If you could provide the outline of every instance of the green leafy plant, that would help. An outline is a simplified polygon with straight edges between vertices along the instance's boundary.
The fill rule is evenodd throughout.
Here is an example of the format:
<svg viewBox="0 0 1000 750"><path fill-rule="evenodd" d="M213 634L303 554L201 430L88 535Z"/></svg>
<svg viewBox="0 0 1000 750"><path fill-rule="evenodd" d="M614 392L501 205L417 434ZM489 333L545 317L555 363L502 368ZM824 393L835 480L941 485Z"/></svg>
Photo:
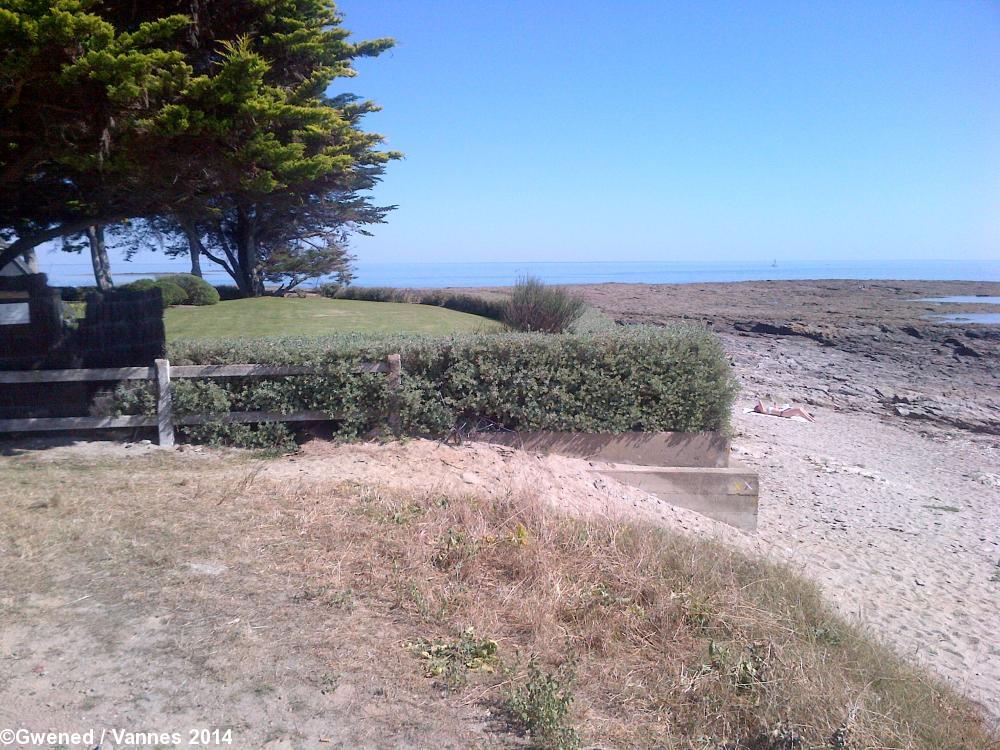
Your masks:
<svg viewBox="0 0 1000 750"><path fill-rule="evenodd" d="M543 750L574 750L580 746L579 733L570 725L569 714L573 699L572 688L572 674L565 666L554 672L544 671L533 658L528 664L526 680L509 691L503 706L512 724L517 728L530 734L533 747Z"/></svg>
<svg viewBox="0 0 1000 750"><path fill-rule="evenodd" d="M431 641L423 639L415 643L409 644L411 650L425 662L425 676L441 678L451 687L461 686L465 681L469 671L493 672L499 666L498 647L497 641L477 637L472 627L467 627L456 641Z"/></svg>

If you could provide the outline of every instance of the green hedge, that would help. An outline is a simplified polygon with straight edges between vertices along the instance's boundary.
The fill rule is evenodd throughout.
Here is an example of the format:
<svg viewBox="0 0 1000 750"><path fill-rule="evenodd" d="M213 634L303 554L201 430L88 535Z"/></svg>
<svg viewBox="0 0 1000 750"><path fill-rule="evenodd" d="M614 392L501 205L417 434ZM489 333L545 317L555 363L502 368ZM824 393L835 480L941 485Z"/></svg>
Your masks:
<svg viewBox="0 0 1000 750"><path fill-rule="evenodd" d="M506 303L504 298L488 298L477 295L464 293L454 293L442 291L431 291L422 294L418 304L436 306L489 318L500 321L503 319Z"/></svg>
<svg viewBox="0 0 1000 750"><path fill-rule="evenodd" d="M387 426L388 394L385 375L351 373L352 367L360 361L380 361L393 352L401 353L404 371L400 408L404 429L411 434L445 435L459 419L490 420L509 429L536 429L610 433L633 431L692 431L726 429L737 386L718 340L708 330L693 327L661 328L640 327L587 335L549 335L505 333L451 337L345 335L323 339L270 339L218 342L176 342L167 352L172 364L305 364L329 367L329 374L278 378L246 378L175 381L174 404L179 413L264 410L277 411L320 410L343 415L337 433L347 437ZM242 437L228 427L210 426L193 435L199 439L252 445L256 439L250 427ZM129 397L122 392L121 411L127 411Z"/></svg>
<svg viewBox="0 0 1000 750"><path fill-rule="evenodd" d="M319 287L320 293L324 296L338 299L417 304L442 307L494 319L500 321L504 317L506 305L506 297L489 298L474 294L449 292L441 290L431 290L425 291L391 287L373 287L345 286L337 284L324 284Z"/></svg>

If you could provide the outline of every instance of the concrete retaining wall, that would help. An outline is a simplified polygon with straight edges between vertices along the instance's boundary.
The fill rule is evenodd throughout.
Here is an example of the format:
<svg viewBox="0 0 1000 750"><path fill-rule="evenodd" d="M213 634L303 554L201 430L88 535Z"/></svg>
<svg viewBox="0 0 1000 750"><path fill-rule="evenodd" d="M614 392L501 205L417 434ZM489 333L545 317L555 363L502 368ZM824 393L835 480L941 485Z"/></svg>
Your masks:
<svg viewBox="0 0 1000 750"><path fill-rule="evenodd" d="M749 469L737 466L721 468L617 466L612 469L600 469L601 474L655 495L671 505L689 509L739 528L752 531L756 528L759 488L757 475Z"/></svg>
<svg viewBox="0 0 1000 750"><path fill-rule="evenodd" d="M754 530L756 526L759 488L757 475L745 467L730 465L730 440L719 432L683 433L627 433L614 435L537 431L531 432L490 434L479 439L525 450L580 458L611 465L595 467L596 472L650 493L675 506L685 508L745 530Z"/></svg>
<svg viewBox="0 0 1000 750"><path fill-rule="evenodd" d="M725 467L729 465L730 440L719 432L680 433L674 432L605 434L535 431L525 432L495 433L476 437L476 439L530 451L549 453L600 461L651 466L699 467Z"/></svg>

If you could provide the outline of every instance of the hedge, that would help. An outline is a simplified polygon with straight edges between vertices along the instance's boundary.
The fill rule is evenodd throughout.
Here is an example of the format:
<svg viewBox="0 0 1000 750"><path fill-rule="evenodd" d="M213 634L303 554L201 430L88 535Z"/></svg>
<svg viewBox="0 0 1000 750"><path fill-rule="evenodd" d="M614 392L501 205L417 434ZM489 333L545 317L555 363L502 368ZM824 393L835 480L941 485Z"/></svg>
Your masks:
<svg viewBox="0 0 1000 750"><path fill-rule="evenodd" d="M449 292L442 290L420 290L390 287L372 287L346 286L335 284L324 284L319 287L320 293L324 296L338 299L417 304L442 307L494 319L499 321L503 319L506 305L506 297L490 298L474 294Z"/></svg>
<svg viewBox="0 0 1000 750"><path fill-rule="evenodd" d="M637 327L587 335L552 335L504 333L447 337L345 335L321 339L268 339L216 342L177 342L168 347L171 364L293 364L323 366L331 371L322 375L174 381L174 406L179 414L199 412L320 410L344 416L334 427L338 435L349 436L386 428L388 393L385 375L351 373L352 367L360 361L379 361L395 351L402 355L401 418L407 434L446 435L460 419L488 420L507 429L535 429L609 433L636 431L694 431L727 429L736 384L718 339L705 329L694 327L661 328ZM256 441L249 427L237 436L231 426L201 428L194 438L244 444ZM120 391L119 413L134 411L143 401L126 390Z"/></svg>

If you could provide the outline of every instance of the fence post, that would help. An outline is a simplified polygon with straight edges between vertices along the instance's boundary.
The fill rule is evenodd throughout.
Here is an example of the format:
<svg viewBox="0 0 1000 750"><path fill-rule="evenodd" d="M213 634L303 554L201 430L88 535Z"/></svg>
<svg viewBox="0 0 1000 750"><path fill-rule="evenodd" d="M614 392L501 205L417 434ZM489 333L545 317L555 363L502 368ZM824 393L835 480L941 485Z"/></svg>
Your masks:
<svg viewBox="0 0 1000 750"><path fill-rule="evenodd" d="M401 432L400 405L400 393L402 372L401 367L401 357L399 353L387 355L388 367L389 411L388 419L390 428L394 436L398 437Z"/></svg>
<svg viewBox="0 0 1000 750"><path fill-rule="evenodd" d="M165 359L155 359L154 364L157 389L157 413L158 443L162 446L174 446L174 434L172 418L171 392L170 387L169 361Z"/></svg>

